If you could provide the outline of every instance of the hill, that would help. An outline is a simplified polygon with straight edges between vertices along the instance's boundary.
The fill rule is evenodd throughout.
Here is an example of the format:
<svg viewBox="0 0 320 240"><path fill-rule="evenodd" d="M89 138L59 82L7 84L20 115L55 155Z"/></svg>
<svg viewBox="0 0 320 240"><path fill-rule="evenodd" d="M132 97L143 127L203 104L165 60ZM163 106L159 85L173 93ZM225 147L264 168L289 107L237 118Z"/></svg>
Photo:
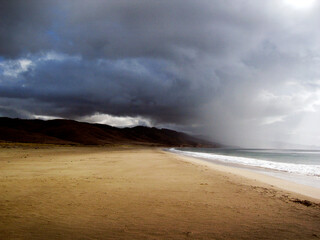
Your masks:
<svg viewBox="0 0 320 240"><path fill-rule="evenodd" d="M135 145L158 146L174 146L197 147L217 147L218 145L205 140L200 139L181 132L165 129L152 128L140 126L129 128L117 128L102 124L94 124L61 119L53 120L36 120L14 119L3 117L0 120L0 141L5 142L39 143L44 144L56 144L87 145L105 145L126 144Z"/></svg>

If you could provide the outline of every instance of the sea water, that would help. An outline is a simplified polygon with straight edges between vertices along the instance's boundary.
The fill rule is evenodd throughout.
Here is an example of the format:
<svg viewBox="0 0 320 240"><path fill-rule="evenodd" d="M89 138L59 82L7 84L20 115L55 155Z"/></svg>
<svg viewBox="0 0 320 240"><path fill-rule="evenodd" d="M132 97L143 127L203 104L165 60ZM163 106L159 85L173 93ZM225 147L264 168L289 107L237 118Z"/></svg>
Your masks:
<svg viewBox="0 0 320 240"><path fill-rule="evenodd" d="M243 168L253 171L258 172L302 184L320 188L320 150L288 150L266 149L242 149L220 148L171 148L169 151L201 159L205 161L226 165L234 167Z"/></svg>

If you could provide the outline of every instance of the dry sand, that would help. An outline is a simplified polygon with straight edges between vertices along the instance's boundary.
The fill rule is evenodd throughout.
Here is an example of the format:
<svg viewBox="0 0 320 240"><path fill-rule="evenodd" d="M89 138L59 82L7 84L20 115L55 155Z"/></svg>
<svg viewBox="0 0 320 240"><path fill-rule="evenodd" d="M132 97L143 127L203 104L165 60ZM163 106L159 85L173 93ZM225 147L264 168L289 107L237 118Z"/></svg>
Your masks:
<svg viewBox="0 0 320 240"><path fill-rule="evenodd" d="M60 147L33 149L29 147L8 148L0 148L0 239L320 239L320 208L319 201L279 189L266 184L231 173L209 168L208 166L182 160L181 157L155 149L121 149ZM297 198L301 200L310 200L312 205L308 207L298 202L294 202Z"/></svg>

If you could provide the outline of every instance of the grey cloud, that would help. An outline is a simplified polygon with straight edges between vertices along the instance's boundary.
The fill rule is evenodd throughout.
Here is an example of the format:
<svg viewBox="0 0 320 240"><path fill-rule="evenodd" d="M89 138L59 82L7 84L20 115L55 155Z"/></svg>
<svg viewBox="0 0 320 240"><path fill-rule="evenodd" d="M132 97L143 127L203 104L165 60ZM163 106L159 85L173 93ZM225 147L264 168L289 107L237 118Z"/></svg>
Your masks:
<svg viewBox="0 0 320 240"><path fill-rule="evenodd" d="M40 115L51 115L72 118L93 114L97 112L120 116L124 114L131 116L137 115L151 117L157 122L176 122L185 123L192 120L195 108L209 96L210 86L206 90L200 85L192 85L190 80L182 78L178 75L168 71L167 63L144 59L137 60L95 61L76 60L72 61L43 61L36 63L36 67L22 74L18 84L12 84L11 80L2 86L0 93L2 97L26 100L33 99L30 111ZM41 108L42 103L48 103L53 105L49 108ZM34 105L34 101L39 102L41 106ZM199 95L195 100L194 95Z"/></svg>
<svg viewBox="0 0 320 240"><path fill-rule="evenodd" d="M70 54L81 54L90 57L111 57L115 58L132 57L174 57L179 57L179 49L191 50L220 55L240 50L260 35L260 27L270 28L271 17L267 15L259 15L254 8L260 8L256 1L250 1L245 5L240 2L228 1L223 3L219 2L205 1L194 2L189 0L185 1L107 1L95 0L65 1L36 1L24 1L12 0L4 3L1 9L1 44L0 54L10 57L18 56L24 53L51 50L66 52Z"/></svg>
<svg viewBox="0 0 320 240"><path fill-rule="evenodd" d="M31 118L31 115L24 111L20 110L18 110L6 107L0 106L0 117L4 117L17 118L21 118L26 119Z"/></svg>
<svg viewBox="0 0 320 240"><path fill-rule="evenodd" d="M145 117L158 126L169 126L212 136L216 140L234 144L243 143L253 144L267 134L272 139L287 135L300 124L303 114L308 111L308 120L315 116L309 111L319 111L315 106L320 97L317 86L320 75L319 65L320 61L319 6L317 2L311 10L293 10L281 0L263 1L246 0L242 1L187 1L90 0L68 1L38 0L22 1L2 1L0 9L0 54L3 58L0 62L0 106L7 106L0 111L4 115L12 116L22 111L35 115L48 115L75 119L88 118L97 112L116 116ZM26 67L20 66L23 58L32 62Z"/></svg>

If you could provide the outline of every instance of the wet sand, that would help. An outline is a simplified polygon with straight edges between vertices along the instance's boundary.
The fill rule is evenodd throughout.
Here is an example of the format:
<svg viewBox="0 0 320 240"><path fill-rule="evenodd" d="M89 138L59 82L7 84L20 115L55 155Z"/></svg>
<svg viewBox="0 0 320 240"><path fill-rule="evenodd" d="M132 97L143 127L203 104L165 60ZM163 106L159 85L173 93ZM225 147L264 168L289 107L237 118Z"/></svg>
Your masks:
<svg viewBox="0 0 320 240"><path fill-rule="evenodd" d="M277 188L254 179L245 178L235 173L213 168L183 159L179 156L164 152L158 149L128 148L112 148L46 147L37 149L22 146L15 148L0 148L0 239L320 239L320 206L318 200Z"/></svg>
<svg viewBox="0 0 320 240"><path fill-rule="evenodd" d="M231 165L224 164L220 164L198 158L185 156L179 154L181 160L197 164L198 165L206 166L212 169L241 176L263 183L266 183L266 187L274 186L281 189L294 193L298 194L300 198L307 198L312 201L320 202L320 188L318 188L298 183L280 178L255 171L256 168L252 167L252 170L241 167L235 164L229 164ZM176 154L175 152L170 154Z"/></svg>

